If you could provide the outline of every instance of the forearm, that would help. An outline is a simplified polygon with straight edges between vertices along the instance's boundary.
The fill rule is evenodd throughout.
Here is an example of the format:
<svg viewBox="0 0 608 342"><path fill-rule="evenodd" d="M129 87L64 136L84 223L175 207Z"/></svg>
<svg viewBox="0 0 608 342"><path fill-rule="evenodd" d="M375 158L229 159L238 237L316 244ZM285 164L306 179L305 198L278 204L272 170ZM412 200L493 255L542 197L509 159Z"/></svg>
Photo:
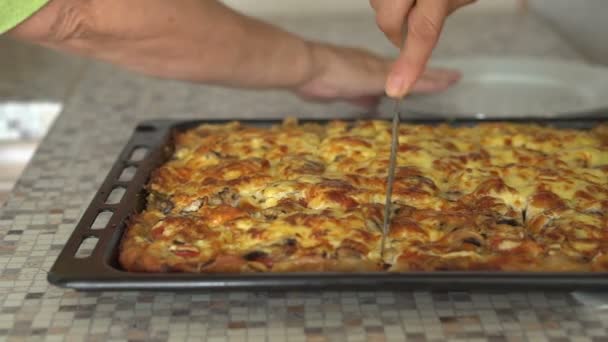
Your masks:
<svg viewBox="0 0 608 342"><path fill-rule="evenodd" d="M298 37L270 25L234 12L217 1L209 0L97 0L88 1L53 0L50 4L15 30L12 34L50 47L100 59L152 76L241 87L276 88L297 88L316 74L313 46Z"/></svg>
<svg viewBox="0 0 608 342"><path fill-rule="evenodd" d="M303 98L318 101L342 100L372 108L384 93L384 87L391 61L364 50L307 41L266 23L238 14L214 0L51 0L47 5L9 32L13 37L53 48L103 60L146 74L166 78L236 87L263 88L280 88L288 90ZM458 79L457 74L431 73L419 83L419 91L430 92L444 89Z"/></svg>

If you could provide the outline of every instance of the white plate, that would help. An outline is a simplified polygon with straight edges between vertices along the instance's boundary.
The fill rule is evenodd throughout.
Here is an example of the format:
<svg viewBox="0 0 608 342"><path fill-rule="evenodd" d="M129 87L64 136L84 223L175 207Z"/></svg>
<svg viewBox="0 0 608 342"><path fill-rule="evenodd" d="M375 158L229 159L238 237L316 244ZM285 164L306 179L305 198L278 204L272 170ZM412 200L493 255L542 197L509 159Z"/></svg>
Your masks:
<svg viewBox="0 0 608 342"><path fill-rule="evenodd" d="M437 59L430 65L460 70L463 74L462 80L455 86L441 93L430 95L413 95L403 102L405 111L421 116L464 117L490 118L495 117L548 117L571 116L600 113L608 115L608 68L581 63L554 60L503 58Z"/></svg>

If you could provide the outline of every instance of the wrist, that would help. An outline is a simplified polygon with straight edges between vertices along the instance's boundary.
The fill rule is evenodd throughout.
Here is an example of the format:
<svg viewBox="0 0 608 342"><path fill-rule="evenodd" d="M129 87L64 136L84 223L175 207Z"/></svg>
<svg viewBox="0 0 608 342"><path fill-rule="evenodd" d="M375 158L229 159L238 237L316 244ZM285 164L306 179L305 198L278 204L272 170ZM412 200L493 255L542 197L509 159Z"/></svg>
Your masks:
<svg viewBox="0 0 608 342"><path fill-rule="evenodd" d="M320 80L326 72L331 59L329 50L327 46L321 43L309 41L304 41L307 51L306 55L308 60L306 64L306 70L303 75L304 75L301 81L297 83L293 90L297 93L305 93L308 88L309 88Z"/></svg>

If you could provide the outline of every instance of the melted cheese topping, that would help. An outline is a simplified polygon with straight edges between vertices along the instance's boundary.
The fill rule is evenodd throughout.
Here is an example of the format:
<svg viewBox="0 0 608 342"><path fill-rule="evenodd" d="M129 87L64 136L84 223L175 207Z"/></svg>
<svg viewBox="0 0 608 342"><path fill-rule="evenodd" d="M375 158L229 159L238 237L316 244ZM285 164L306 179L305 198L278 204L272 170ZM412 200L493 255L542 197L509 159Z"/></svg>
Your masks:
<svg viewBox="0 0 608 342"><path fill-rule="evenodd" d="M360 271L365 270L528 270L541 271L608 270L608 130L604 124L590 131L501 123L480 124L473 127L457 127L402 124L399 130L398 164L393 196L395 207L385 255L380 257L381 227L390 144L390 125L385 121L331 122L326 125L287 123L269 128L248 127L238 124L204 125L176 135L175 151L171 159L153 173L147 209L133 220L123 241L121 261L127 269L146 271L224 272L328 270Z"/></svg>

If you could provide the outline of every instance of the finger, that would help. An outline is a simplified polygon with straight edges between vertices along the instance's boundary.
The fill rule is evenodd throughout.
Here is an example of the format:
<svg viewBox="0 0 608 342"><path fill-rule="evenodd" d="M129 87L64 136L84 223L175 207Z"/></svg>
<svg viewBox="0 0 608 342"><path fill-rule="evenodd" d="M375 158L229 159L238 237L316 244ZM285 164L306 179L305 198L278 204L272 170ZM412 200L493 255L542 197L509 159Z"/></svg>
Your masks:
<svg viewBox="0 0 608 342"><path fill-rule="evenodd" d="M411 90L412 93L416 93L423 94L439 92L445 90L457 82L461 78L461 74L458 72L450 71L446 73L434 73L430 75L426 73L418 79L414 85Z"/></svg>
<svg viewBox="0 0 608 342"><path fill-rule="evenodd" d="M403 45L403 31L405 19L412 8L415 0L381 0L376 5L376 23L380 29L395 46L400 47Z"/></svg>
<svg viewBox="0 0 608 342"><path fill-rule="evenodd" d="M420 78L421 79L427 78L434 79L442 79L451 81L455 81L460 79L462 75L458 70L449 69L443 68L427 68L423 73Z"/></svg>
<svg viewBox="0 0 608 342"><path fill-rule="evenodd" d="M386 85L386 94L392 97L404 97L423 71L427 62L431 55L433 49L436 45L447 13L448 7L447 2L434 0L432 1L419 1L411 11L407 18L408 26L408 32L405 46L402 50L398 58L392 67Z"/></svg>

